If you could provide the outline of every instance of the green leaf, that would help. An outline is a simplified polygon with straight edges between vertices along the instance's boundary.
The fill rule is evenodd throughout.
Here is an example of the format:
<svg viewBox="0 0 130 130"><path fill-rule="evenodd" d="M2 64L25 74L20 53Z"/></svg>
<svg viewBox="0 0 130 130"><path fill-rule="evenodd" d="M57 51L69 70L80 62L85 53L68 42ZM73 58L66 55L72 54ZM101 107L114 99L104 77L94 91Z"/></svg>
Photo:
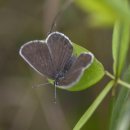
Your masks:
<svg viewBox="0 0 130 130"><path fill-rule="evenodd" d="M90 67L86 69L84 73L79 82L75 85L67 89L67 90L72 91L78 91L83 90L93 85L99 81L104 75L104 69L102 64L95 58L94 59L94 60ZM75 52L77 56L81 54L83 52L87 52L89 51L84 48L74 43L73 44L74 48L74 52Z"/></svg>
<svg viewBox="0 0 130 130"><path fill-rule="evenodd" d="M123 107L122 107L118 121L117 126L115 130L130 130L130 102L128 99L127 102L126 101Z"/></svg>
<svg viewBox="0 0 130 130"><path fill-rule="evenodd" d="M127 21L130 22L130 11L129 9L125 7L124 1L114 0L75 0L76 4L86 12L88 13L88 12L90 13L89 22L92 25L102 25L100 26L107 25L113 25L118 18L119 21L119 19L123 21Z"/></svg>
<svg viewBox="0 0 130 130"><path fill-rule="evenodd" d="M129 40L130 32L129 23L125 22L123 22L117 21L114 27L113 36L112 45L113 57L114 61L113 68L114 74L117 76L115 77L119 77L121 74L126 58L129 46Z"/></svg>
<svg viewBox="0 0 130 130"><path fill-rule="evenodd" d="M83 126L89 119L97 108L102 101L111 89L114 83L113 79L112 81L109 82L102 91L92 104L88 109L83 115L80 119L76 125L73 129L74 130L80 130Z"/></svg>
<svg viewBox="0 0 130 130"><path fill-rule="evenodd" d="M129 101L129 97L130 89L123 87L121 87L117 98L114 104L111 116L110 125L110 130L116 130L118 124L120 124L119 121L120 113L122 112L120 112L124 105L127 101L128 99ZM123 77L124 81L128 82L129 84L130 82L130 77L129 79L130 75L130 65L127 70L125 72ZM125 128L124 130L126 130Z"/></svg>
<svg viewBox="0 0 130 130"><path fill-rule="evenodd" d="M63 86L58 86L58 88L65 89L69 91L80 91L85 89L95 84L103 77L105 73L103 65L94 57L94 61L93 62L84 72L79 82L78 81L75 85L68 88L63 87L65 88L61 87ZM77 56L84 52L89 52L89 51L82 47L74 43L73 44L74 50L74 54L75 52ZM48 81L52 84L53 84L53 81L49 79Z"/></svg>

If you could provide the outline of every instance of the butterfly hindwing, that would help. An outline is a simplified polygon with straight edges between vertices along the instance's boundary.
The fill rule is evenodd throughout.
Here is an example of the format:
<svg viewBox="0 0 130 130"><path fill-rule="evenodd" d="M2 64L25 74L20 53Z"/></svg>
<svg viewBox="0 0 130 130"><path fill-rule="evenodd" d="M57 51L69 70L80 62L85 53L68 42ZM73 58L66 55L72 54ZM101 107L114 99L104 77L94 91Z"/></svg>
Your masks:
<svg viewBox="0 0 130 130"><path fill-rule="evenodd" d="M71 67L65 75L63 79L59 80L58 85L59 86L68 87L72 86L77 82L78 82L83 73L84 70L89 67L93 60L93 55L90 53L82 53L73 63Z"/></svg>

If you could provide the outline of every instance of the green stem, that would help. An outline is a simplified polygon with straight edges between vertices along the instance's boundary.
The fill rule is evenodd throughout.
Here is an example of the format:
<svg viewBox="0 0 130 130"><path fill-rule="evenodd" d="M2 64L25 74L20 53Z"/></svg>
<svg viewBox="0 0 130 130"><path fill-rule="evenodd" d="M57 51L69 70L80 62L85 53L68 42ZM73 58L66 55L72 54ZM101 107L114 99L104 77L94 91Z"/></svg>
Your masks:
<svg viewBox="0 0 130 130"><path fill-rule="evenodd" d="M115 78L112 74L107 71L105 71L105 74L112 79L116 79Z"/></svg>
<svg viewBox="0 0 130 130"><path fill-rule="evenodd" d="M83 115L73 129L74 130L80 130L83 126L89 119L100 104L106 96L113 86L114 85L114 81L113 80L109 82L102 91L91 105Z"/></svg>
<svg viewBox="0 0 130 130"><path fill-rule="evenodd" d="M130 89L130 84L129 84L125 82L120 79L117 79L117 83L121 85ZM105 71L105 74L112 79L116 79L115 78L112 74L107 71Z"/></svg>

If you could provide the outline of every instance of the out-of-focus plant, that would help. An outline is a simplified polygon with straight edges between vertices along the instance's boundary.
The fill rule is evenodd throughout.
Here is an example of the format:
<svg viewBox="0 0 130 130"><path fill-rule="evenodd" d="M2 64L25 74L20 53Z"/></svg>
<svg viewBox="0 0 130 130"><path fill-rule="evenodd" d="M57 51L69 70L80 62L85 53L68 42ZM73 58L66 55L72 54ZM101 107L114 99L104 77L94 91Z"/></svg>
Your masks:
<svg viewBox="0 0 130 130"><path fill-rule="evenodd" d="M130 68L125 68L127 66L126 63L127 58L130 39L129 40L130 32L130 10L128 6L128 1L126 0L125 1L121 0L76 0L75 2L77 6L84 10L88 15L89 23L94 26L101 26L106 27L111 25L112 26L114 25L112 41L112 46L113 66L113 74L111 74L106 70L104 68L100 66L99 62L96 61L97 67L101 67L101 71L97 71L97 72L100 76L100 72L103 72L101 73L102 75L101 76L96 82L103 76L103 74L107 75L111 79L107 84L99 95L92 104L86 111L80 119L73 129L78 130L82 128L83 126L88 120L92 115L99 105L103 100L105 97L114 86L114 88L119 85L122 87L119 92L118 96L114 103L112 112L111 117L110 130L128 130L129 128L129 123L130 119L129 117L130 113L129 112L130 104L128 96L130 87L129 81L130 73ZM125 77L124 81L120 79L123 75ZM127 71L127 75L124 71L124 69L128 70ZM76 88L75 87L70 89L72 90ZM130 61L127 61L129 65ZM96 69L93 70L96 72Z"/></svg>
<svg viewBox="0 0 130 130"><path fill-rule="evenodd" d="M87 13L90 13L88 14L89 24L99 26L105 26L114 25L117 20L121 21L125 21L130 22L130 9L125 7L125 1L121 0L76 0L75 3L82 9Z"/></svg>

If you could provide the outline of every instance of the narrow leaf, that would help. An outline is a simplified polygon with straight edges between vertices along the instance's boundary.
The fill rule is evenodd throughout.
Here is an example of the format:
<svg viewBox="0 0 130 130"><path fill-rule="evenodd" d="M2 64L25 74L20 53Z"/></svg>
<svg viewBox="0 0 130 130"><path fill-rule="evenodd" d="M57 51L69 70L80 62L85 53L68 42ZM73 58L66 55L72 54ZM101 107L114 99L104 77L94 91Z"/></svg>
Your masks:
<svg viewBox="0 0 130 130"><path fill-rule="evenodd" d="M120 112L123 107L125 102L127 102L128 99L129 101L128 96L130 92L130 89L123 87L121 87L117 98L114 104L111 116L110 126L110 130L116 130L117 126L117 124L119 124L118 120L119 121ZM130 77L129 79L130 75L130 65L129 67L125 72L124 77L123 75L123 80L129 83L130 83Z"/></svg>
<svg viewBox="0 0 130 130"><path fill-rule="evenodd" d="M120 113L120 115L118 121L117 126L115 130L130 130L129 127L130 129L130 102L128 99L126 103L125 101L125 104L124 104Z"/></svg>
<svg viewBox="0 0 130 130"><path fill-rule="evenodd" d="M114 83L114 81L110 81L105 87L99 95L88 109L83 115L73 129L74 130L80 130L83 126L89 119L100 104L111 89Z"/></svg>
<svg viewBox="0 0 130 130"><path fill-rule="evenodd" d="M112 47L114 63L113 68L114 74L118 77L120 76L125 62L127 53L128 52L129 44L129 37L130 33L129 28L130 30L129 25L129 23L125 22L121 22L117 21L114 27L113 36Z"/></svg>

